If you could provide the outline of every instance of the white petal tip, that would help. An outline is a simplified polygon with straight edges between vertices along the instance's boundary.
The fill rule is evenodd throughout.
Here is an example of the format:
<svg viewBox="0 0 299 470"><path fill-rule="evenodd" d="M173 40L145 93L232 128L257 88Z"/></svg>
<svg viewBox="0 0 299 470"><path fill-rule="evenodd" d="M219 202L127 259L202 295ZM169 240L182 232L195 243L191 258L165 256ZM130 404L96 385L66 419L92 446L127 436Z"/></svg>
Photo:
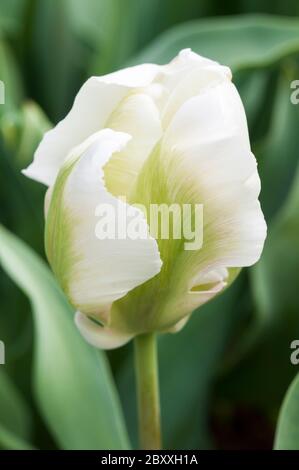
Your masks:
<svg viewBox="0 0 299 470"><path fill-rule="evenodd" d="M133 335L129 335L121 333L108 327L103 327L97 324L86 316L80 312L76 312L75 317L75 323L78 329L85 340L93 346L97 348L108 350L117 348L122 346L129 342L132 339Z"/></svg>
<svg viewBox="0 0 299 470"><path fill-rule="evenodd" d="M30 164L28 167L22 170L21 169L21 174L27 177L28 178L43 184L47 186L49 186L49 182L40 172L36 171L35 170L33 164Z"/></svg>
<svg viewBox="0 0 299 470"><path fill-rule="evenodd" d="M31 178L31 175L30 166L26 168L21 170L21 173L25 176L29 178Z"/></svg>

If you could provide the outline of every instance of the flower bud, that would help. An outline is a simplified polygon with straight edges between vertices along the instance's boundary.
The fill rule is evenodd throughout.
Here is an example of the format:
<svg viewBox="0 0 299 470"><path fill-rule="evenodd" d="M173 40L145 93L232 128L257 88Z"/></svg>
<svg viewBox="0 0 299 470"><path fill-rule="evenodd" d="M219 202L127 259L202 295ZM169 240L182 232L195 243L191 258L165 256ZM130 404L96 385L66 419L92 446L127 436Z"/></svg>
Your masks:
<svg viewBox="0 0 299 470"><path fill-rule="evenodd" d="M230 69L184 49L173 61L166 65L143 64L101 77L92 77L81 88L69 113L55 128L46 133L36 152L34 161L23 173L49 186L46 198L46 251L50 264L66 295L77 310L76 323L83 336L93 345L106 349L120 346L138 334L155 331L178 331L186 322L192 311L214 297L231 283L242 267L254 264L260 258L266 234L266 226L259 202L260 183L255 159L251 151L245 114L238 92L232 83Z"/></svg>

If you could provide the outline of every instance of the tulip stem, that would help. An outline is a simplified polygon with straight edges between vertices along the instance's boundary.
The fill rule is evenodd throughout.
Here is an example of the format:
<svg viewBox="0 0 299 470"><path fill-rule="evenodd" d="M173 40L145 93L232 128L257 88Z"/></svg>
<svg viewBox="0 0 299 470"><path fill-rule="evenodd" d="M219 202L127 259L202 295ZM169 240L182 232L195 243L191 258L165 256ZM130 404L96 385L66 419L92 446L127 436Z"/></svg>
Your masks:
<svg viewBox="0 0 299 470"><path fill-rule="evenodd" d="M135 360L136 378L138 405L139 425L139 430L140 448L147 450L156 450L161 449L161 436L160 413L159 385L158 380L158 363L156 337L153 333L139 335L135 339Z"/></svg>

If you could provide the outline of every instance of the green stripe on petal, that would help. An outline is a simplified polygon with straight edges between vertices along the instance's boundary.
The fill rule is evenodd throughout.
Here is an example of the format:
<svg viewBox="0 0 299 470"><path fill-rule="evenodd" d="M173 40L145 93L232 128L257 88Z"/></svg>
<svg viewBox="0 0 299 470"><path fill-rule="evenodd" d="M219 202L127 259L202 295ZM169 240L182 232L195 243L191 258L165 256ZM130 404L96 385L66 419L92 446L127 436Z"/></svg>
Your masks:
<svg viewBox="0 0 299 470"><path fill-rule="evenodd" d="M184 103L175 115L162 139L143 166L131 195L130 203L144 204L148 216L152 204L181 205L190 204L192 209L185 221L194 227L196 205L203 204L203 245L198 250L185 250L186 239L164 239L160 236L157 240L163 265L160 274L115 303L112 312L112 324L126 321L127 330L142 332L170 329L197 307L208 301L229 285L242 267L251 265L259 259L266 234L266 226L258 199L260 187L255 160L250 149L245 114L238 93L228 79L226 83L218 83ZM148 217L151 234L153 229L152 222Z"/></svg>
<svg viewBox="0 0 299 470"><path fill-rule="evenodd" d="M109 314L111 304L116 300L126 295L129 291L158 273L162 266L156 241L149 236L147 222L140 210L131 207L108 192L105 185L103 168L115 152L121 152L131 137L127 134L105 129L94 135L72 152L61 169L51 193L46 225L46 251L51 265L71 303L83 314L95 317L105 324L110 321ZM98 207L110 207L116 216L127 217L126 223L132 214L138 215L143 231L147 236L142 239L134 240L127 237L123 239L117 237L101 239L97 236L97 215Z"/></svg>
<svg viewBox="0 0 299 470"><path fill-rule="evenodd" d="M106 123L106 127L131 134L132 138L124 150L113 155L107 164L104 169L106 186L111 193L116 196L129 196L132 187L135 183L137 176L145 161L151 153L155 145L159 140L162 134L159 112L152 98L144 93L136 92L130 94L125 98L121 102L111 115Z"/></svg>

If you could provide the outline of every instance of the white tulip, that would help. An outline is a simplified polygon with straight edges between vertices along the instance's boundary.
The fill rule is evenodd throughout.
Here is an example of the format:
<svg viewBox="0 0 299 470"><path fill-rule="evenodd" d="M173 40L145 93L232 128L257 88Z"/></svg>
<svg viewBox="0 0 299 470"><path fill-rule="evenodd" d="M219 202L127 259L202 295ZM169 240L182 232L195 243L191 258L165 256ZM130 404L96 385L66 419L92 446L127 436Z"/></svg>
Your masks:
<svg viewBox="0 0 299 470"><path fill-rule="evenodd" d="M77 308L76 323L83 336L92 344L101 348L113 348L124 344L137 334L155 331L176 331L182 327L193 310L208 301L230 284L241 268L255 263L260 257L266 235L266 225L258 199L260 184L255 157L251 152L245 113L238 92L232 83L230 69L185 49L168 65L143 64L100 77L92 77L82 86L68 115L53 129L46 133L35 154L33 162L23 173L49 187L46 199L46 252L53 270L70 301ZM140 205L163 204L201 204L203 208L203 245L197 250L185 250L184 239L155 239L146 213L134 204ZM134 214L144 236L100 239L95 234L99 204L109 204L127 225Z"/></svg>

